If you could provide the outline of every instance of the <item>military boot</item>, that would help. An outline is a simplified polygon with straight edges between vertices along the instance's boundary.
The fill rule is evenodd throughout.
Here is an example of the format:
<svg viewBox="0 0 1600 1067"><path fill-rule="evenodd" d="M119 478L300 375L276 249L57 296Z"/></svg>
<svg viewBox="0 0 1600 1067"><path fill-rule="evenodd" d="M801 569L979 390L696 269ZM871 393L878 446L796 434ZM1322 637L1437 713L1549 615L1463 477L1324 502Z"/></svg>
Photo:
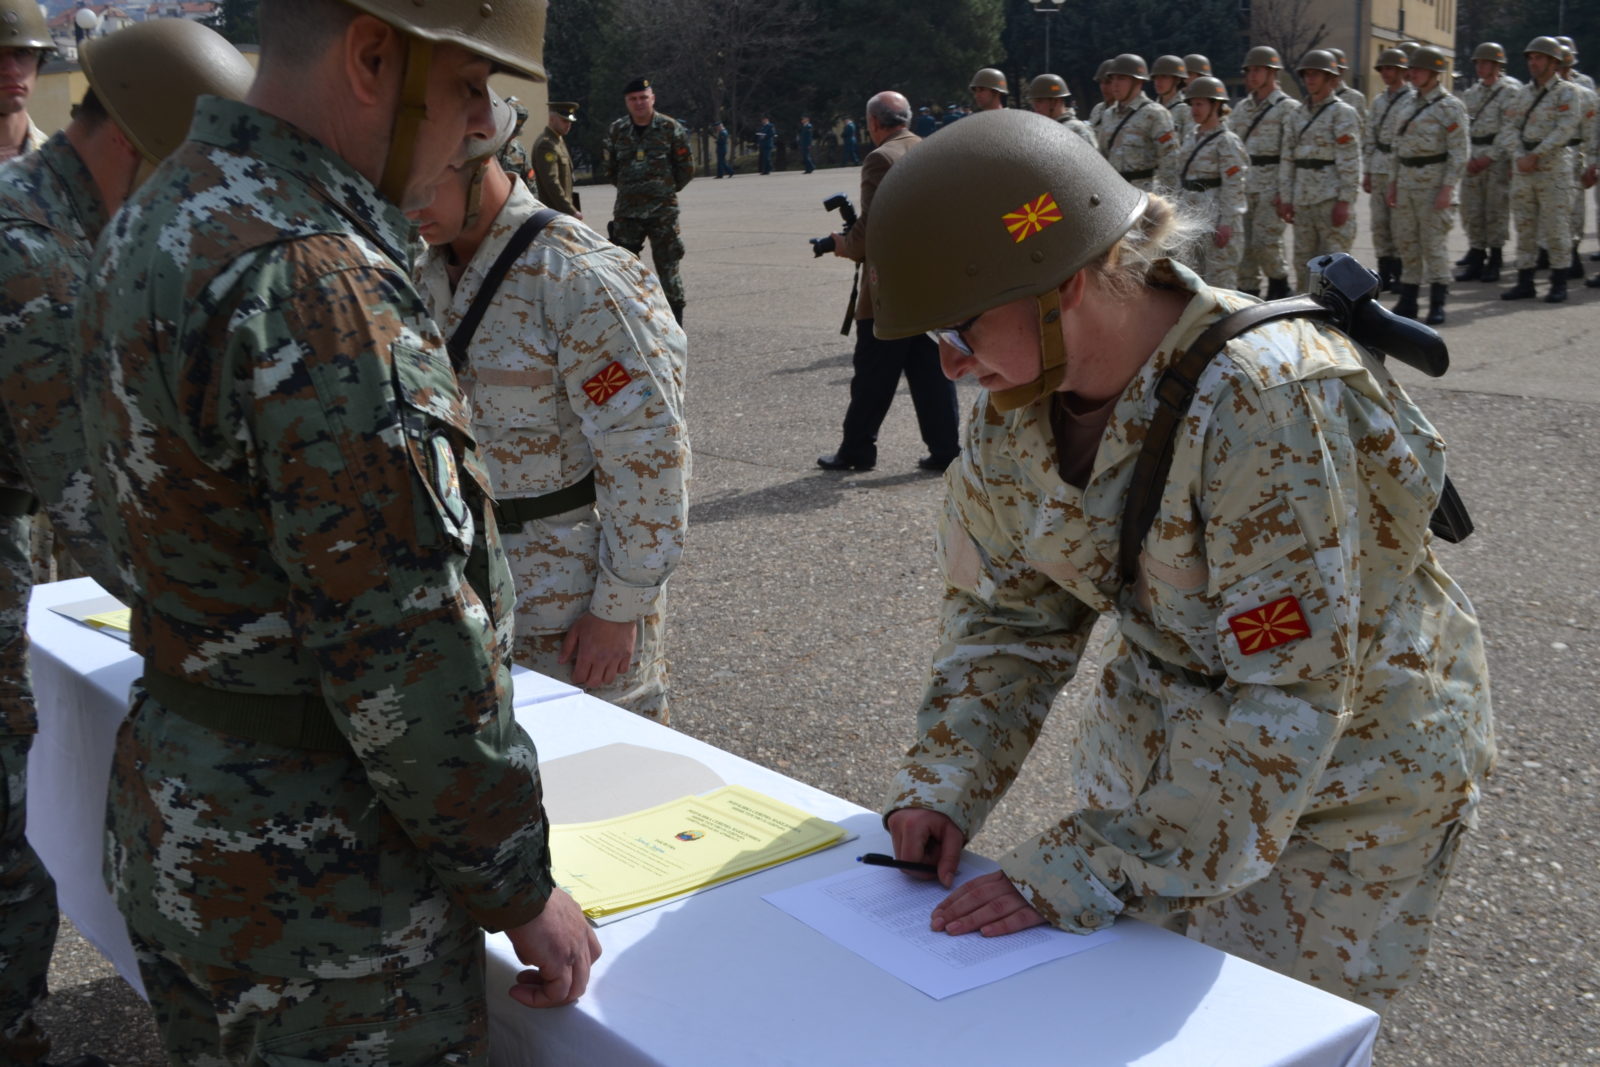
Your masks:
<svg viewBox="0 0 1600 1067"><path fill-rule="evenodd" d="M1379 257L1379 270L1381 290L1385 292L1398 292L1400 283L1399 279L1403 267L1402 260L1397 255L1387 257Z"/></svg>
<svg viewBox="0 0 1600 1067"><path fill-rule="evenodd" d="M1550 257L1548 249L1541 247L1539 250L1535 268L1533 268L1537 271L1549 269L1550 265Z"/></svg>
<svg viewBox="0 0 1600 1067"><path fill-rule="evenodd" d="M1428 312L1424 320L1426 324L1433 326L1443 324L1446 319L1444 307L1449 289L1448 285L1440 283L1432 283L1430 287Z"/></svg>
<svg viewBox="0 0 1600 1067"><path fill-rule="evenodd" d="M683 325L685 305L682 303L669 301L669 307L677 324L681 327Z"/></svg>
<svg viewBox="0 0 1600 1067"><path fill-rule="evenodd" d="M1552 268L1551 272L1549 289L1544 299L1546 303L1557 303L1566 302L1568 298L1567 285L1567 278L1565 270L1561 268Z"/></svg>
<svg viewBox="0 0 1600 1067"><path fill-rule="evenodd" d="M1582 264L1582 260L1578 250L1577 244L1574 244L1572 251L1571 260L1567 270L1567 277L1570 279L1582 279L1585 275L1585 270Z"/></svg>
<svg viewBox="0 0 1600 1067"><path fill-rule="evenodd" d="M1496 247L1488 251L1488 257L1477 280L1481 282L1492 283L1499 281L1502 267L1502 248Z"/></svg>
<svg viewBox="0 0 1600 1067"><path fill-rule="evenodd" d="M1392 311L1397 315L1414 319L1418 319L1420 285L1403 283L1400 286L1400 297L1397 303L1393 306Z"/></svg>
<svg viewBox="0 0 1600 1067"><path fill-rule="evenodd" d="M1487 254L1485 249L1477 248L1471 248L1463 262L1459 264L1463 269L1454 274L1455 280L1459 282L1479 281L1485 269Z"/></svg>
<svg viewBox="0 0 1600 1067"><path fill-rule="evenodd" d="M1589 288L1600 288L1600 272L1595 275L1588 277L1584 284Z"/></svg>
<svg viewBox="0 0 1600 1067"><path fill-rule="evenodd" d="M1513 300L1537 297L1537 293L1534 286L1535 269L1517 269L1517 282L1514 287L1501 293L1501 300Z"/></svg>
<svg viewBox="0 0 1600 1067"><path fill-rule="evenodd" d="M1454 262L1456 266L1466 266L1471 262L1473 253L1481 250L1469 248L1468 253L1461 258Z"/></svg>
<svg viewBox="0 0 1600 1067"><path fill-rule="evenodd" d="M1287 278L1269 278L1268 281L1265 299L1270 300L1280 299L1289 296L1289 284Z"/></svg>

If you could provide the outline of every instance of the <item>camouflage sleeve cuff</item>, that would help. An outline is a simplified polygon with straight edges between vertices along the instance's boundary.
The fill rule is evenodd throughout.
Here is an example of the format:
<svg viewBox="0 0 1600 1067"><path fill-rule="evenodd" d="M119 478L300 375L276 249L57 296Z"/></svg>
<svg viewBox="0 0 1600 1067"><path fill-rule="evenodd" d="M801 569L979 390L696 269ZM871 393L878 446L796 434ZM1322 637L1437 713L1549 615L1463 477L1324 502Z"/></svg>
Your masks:
<svg viewBox="0 0 1600 1067"><path fill-rule="evenodd" d="M1084 854L1070 847L1049 852L1040 842L1032 842L1003 856L1000 862L1003 871L1030 905L1054 927L1077 933L1089 933L1110 926L1125 906L1114 890L1093 870Z"/></svg>
<svg viewBox="0 0 1600 1067"><path fill-rule="evenodd" d="M590 608L597 617L612 622L629 622L657 613L664 588L664 583L642 586L628 584L612 572L602 560Z"/></svg>
<svg viewBox="0 0 1600 1067"><path fill-rule="evenodd" d="M904 760L891 784L891 791L882 809L884 821L895 811L906 808L917 808L935 811L948 816L969 841L978 833L994 804L977 802L970 787L975 777L971 765L978 755L970 750L970 759L947 759L940 763Z"/></svg>
<svg viewBox="0 0 1600 1067"><path fill-rule="evenodd" d="M455 874L436 870L445 888L485 931L492 933L519 926L539 917L555 887L547 862L547 852L541 851L539 861L525 860L491 882L485 883L478 872Z"/></svg>

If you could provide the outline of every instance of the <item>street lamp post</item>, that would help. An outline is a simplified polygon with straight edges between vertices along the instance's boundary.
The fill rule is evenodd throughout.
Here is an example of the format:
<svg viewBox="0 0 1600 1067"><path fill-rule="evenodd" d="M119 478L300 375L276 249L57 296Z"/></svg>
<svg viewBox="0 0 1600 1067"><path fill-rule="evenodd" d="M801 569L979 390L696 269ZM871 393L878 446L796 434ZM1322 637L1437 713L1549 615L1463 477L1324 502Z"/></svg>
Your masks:
<svg viewBox="0 0 1600 1067"><path fill-rule="evenodd" d="M1059 12L1066 0L1028 0L1032 10L1041 15L1052 16ZM1045 48L1043 73L1051 73L1051 55L1050 36L1053 19L1047 19L1045 26Z"/></svg>

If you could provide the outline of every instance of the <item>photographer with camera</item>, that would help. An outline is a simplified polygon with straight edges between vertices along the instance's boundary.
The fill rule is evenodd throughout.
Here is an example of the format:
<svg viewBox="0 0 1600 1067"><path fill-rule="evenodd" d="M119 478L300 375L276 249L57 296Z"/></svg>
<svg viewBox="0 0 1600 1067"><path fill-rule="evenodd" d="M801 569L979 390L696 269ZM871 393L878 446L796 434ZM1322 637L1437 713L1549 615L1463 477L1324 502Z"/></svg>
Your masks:
<svg viewBox="0 0 1600 1067"><path fill-rule="evenodd" d="M870 470L876 465L878 431L891 406L902 374L907 380L921 435L930 452L916 464L923 470L943 471L959 452L958 416L953 382L942 374L936 345L924 335L885 341L874 336L872 316L873 279L870 272L861 282L854 312L857 329L849 403L844 420L841 444L834 454L818 457L818 466L831 471ZM877 187L891 167L922 139L908 130L912 112L908 100L898 92L884 90L871 98L867 105L867 131L876 148L866 156L861 169L861 209L858 223L848 224L848 201L839 207L847 223L843 231L813 243L824 248L831 239L833 254L861 263L867 255L867 222Z"/></svg>

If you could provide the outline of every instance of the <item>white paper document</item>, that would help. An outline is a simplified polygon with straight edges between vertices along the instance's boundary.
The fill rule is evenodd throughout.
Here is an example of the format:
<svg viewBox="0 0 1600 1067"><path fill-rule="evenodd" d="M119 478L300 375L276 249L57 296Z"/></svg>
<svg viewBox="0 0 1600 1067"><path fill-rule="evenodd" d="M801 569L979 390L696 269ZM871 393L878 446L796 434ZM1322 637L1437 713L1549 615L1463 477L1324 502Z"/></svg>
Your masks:
<svg viewBox="0 0 1600 1067"><path fill-rule="evenodd" d="M989 939L976 933L954 936L929 929L929 917L933 909L949 892L936 882L915 879L898 870L865 866L765 895L764 899L837 943L937 1000L1000 980L1043 963L1103 945L1119 936L1113 928L1085 936L1043 926ZM965 858L956 885L998 868L996 864Z"/></svg>

